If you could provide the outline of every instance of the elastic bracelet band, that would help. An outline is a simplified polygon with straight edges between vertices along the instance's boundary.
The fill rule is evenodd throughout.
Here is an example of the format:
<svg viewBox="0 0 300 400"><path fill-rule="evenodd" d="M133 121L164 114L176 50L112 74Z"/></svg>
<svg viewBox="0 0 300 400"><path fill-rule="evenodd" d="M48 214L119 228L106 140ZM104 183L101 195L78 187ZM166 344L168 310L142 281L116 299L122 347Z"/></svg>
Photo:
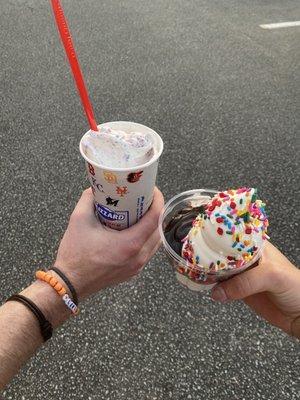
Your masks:
<svg viewBox="0 0 300 400"><path fill-rule="evenodd" d="M56 267L51 267L50 270L52 270L57 273L63 281L64 281L70 292L71 293L73 302L78 306L78 297L76 291L74 287L70 281L60 269Z"/></svg>
<svg viewBox="0 0 300 400"><path fill-rule="evenodd" d="M53 329L51 323L47 320L42 312L32 301L25 297L21 295L17 294L15 294L6 300L6 302L11 301L16 301L21 303L25 306L34 314L37 319L39 323L41 334L45 342L52 337Z"/></svg>
<svg viewBox="0 0 300 400"><path fill-rule="evenodd" d="M58 280L49 273L40 270L35 273L36 278L49 284L62 298L67 307L71 310L72 313L76 315L80 312L78 307L72 300L67 293L66 289L58 282Z"/></svg>

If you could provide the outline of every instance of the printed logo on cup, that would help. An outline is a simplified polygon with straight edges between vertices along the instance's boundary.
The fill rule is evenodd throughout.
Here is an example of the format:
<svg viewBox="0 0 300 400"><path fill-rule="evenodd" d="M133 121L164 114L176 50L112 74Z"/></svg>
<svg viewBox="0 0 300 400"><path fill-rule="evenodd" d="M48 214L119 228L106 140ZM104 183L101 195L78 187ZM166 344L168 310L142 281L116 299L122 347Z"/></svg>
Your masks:
<svg viewBox="0 0 300 400"><path fill-rule="evenodd" d="M116 192L120 197L124 197L127 193L128 195L128 190L127 186L121 186L123 187L117 186L116 191Z"/></svg>
<svg viewBox="0 0 300 400"><path fill-rule="evenodd" d="M94 176L95 175L95 171L93 166L89 163L88 162L88 167L90 174Z"/></svg>
<svg viewBox="0 0 300 400"><path fill-rule="evenodd" d="M96 209L98 217L102 220L113 222L116 222L121 221L127 223L127 226L129 226L129 212L127 211L116 211L112 210L107 207L104 206L97 203L96 204Z"/></svg>
<svg viewBox="0 0 300 400"><path fill-rule="evenodd" d="M97 183L97 180L92 176L90 181L92 186L93 193L95 193L96 189L102 193L104 193L104 190L102 184Z"/></svg>
<svg viewBox="0 0 300 400"><path fill-rule="evenodd" d="M117 177L114 173L107 171L103 171L104 178L108 183L117 184Z"/></svg>
<svg viewBox="0 0 300 400"><path fill-rule="evenodd" d="M118 204L119 200L116 200L112 198L110 196L106 198L106 204L108 205L112 205L116 207L118 206Z"/></svg>
<svg viewBox="0 0 300 400"><path fill-rule="evenodd" d="M144 171L136 171L138 172L130 173L127 177L127 181L130 183L134 183L139 181L142 176L143 172Z"/></svg>
<svg viewBox="0 0 300 400"><path fill-rule="evenodd" d="M136 217L138 221L143 215L144 211L144 209L145 197L143 196L142 196L138 198L137 202Z"/></svg>

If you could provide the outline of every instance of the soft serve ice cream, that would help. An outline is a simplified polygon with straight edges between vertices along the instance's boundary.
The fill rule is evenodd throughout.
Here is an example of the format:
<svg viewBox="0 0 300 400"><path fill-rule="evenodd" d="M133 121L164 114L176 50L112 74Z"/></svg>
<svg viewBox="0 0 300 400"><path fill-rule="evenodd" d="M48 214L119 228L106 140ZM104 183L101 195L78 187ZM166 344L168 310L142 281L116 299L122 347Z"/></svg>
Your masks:
<svg viewBox="0 0 300 400"><path fill-rule="evenodd" d="M150 136L151 135L137 132L125 132L121 130L116 130L109 127L101 126L99 128L99 132L90 131L88 135L84 139L84 143L86 155L92 160L97 163L108 168L128 168L133 167L147 163L154 156L154 147Z"/></svg>
<svg viewBox="0 0 300 400"><path fill-rule="evenodd" d="M209 273L213 273L240 268L255 261L260 254L265 239L268 238L267 234L268 220L265 211L265 205L261 200L257 199L257 193L256 189L250 188L240 188L236 190L229 190L218 193L210 200L193 222L193 225L190 230L184 241L182 249L182 257L191 264L196 266L200 266L202 271Z"/></svg>

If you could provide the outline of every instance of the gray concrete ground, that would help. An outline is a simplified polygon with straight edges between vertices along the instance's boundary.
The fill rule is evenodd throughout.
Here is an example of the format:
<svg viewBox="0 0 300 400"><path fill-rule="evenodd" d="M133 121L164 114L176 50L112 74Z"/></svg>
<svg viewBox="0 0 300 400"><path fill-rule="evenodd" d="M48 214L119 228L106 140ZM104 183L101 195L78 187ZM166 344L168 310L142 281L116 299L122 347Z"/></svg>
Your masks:
<svg viewBox="0 0 300 400"><path fill-rule="evenodd" d="M296 79L299 74L299 27L266 31L258 27L261 23L300 20L300 9L298 0L241 1L235 0L120 0L64 0L63 3L88 85L98 121L125 119L143 123L157 130L165 140L165 151L161 160L158 184L167 198L183 190L200 187L219 189L242 185L257 186L262 198L267 200L271 224L270 234L274 242L295 262L299 261L296 188L299 184L296 148L299 96ZM165 400L170 399L240 400L265 399L270 400L299 399L299 344L255 316L240 302L228 305L215 304L206 296L186 291L176 283L164 254L160 251L135 281L105 291L86 302L79 317L66 324L13 381L5 393L5 399ZM37 267L49 265L70 214L83 188L87 186L83 164L78 151L78 143L87 126L54 24L49 3L35 0L0 0L1 102L0 128L1 204L0 213L1 233L1 301L28 283Z"/></svg>

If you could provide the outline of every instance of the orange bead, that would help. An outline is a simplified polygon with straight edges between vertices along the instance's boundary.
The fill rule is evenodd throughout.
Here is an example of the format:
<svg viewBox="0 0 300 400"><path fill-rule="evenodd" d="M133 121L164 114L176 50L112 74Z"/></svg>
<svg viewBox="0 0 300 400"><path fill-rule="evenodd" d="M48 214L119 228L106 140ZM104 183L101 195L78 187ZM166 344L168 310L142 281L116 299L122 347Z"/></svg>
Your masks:
<svg viewBox="0 0 300 400"><path fill-rule="evenodd" d="M49 282L52 287L54 287L56 285L57 281L57 279L53 277L52 277Z"/></svg>
<svg viewBox="0 0 300 400"><path fill-rule="evenodd" d="M47 274L45 274L44 281L48 283L49 283L52 277L51 275Z"/></svg>
<svg viewBox="0 0 300 400"><path fill-rule="evenodd" d="M58 294L62 296L65 294L66 294L66 290L63 286L61 289L61 290L58 291Z"/></svg>
<svg viewBox="0 0 300 400"><path fill-rule="evenodd" d="M36 272L36 277L37 279L44 280L45 272L40 270Z"/></svg>
<svg viewBox="0 0 300 400"><path fill-rule="evenodd" d="M58 281L54 287L54 288L58 293L62 288L62 286Z"/></svg>

